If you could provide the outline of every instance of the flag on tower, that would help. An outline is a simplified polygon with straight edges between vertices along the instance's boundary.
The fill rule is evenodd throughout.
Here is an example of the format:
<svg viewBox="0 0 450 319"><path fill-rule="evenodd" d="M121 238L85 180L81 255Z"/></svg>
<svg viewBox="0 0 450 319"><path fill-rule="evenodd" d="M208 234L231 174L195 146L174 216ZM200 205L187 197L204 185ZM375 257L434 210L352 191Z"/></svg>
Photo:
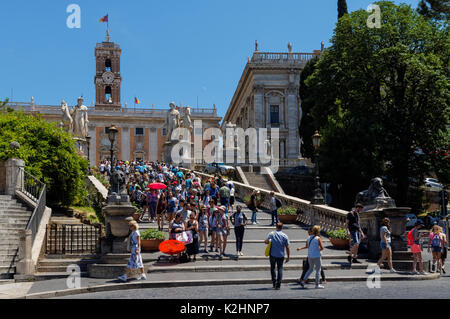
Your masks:
<svg viewBox="0 0 450 319"><path fill-rule="evenodd" d="M102 17L99 21L100 22L108 22L108 13L106 16Z"/></svg>
<svg viewBox="0 0 450 319"><path fill-rule="evenodd" d="M135 104L140 104L140 102L135 96Z"/></svg>

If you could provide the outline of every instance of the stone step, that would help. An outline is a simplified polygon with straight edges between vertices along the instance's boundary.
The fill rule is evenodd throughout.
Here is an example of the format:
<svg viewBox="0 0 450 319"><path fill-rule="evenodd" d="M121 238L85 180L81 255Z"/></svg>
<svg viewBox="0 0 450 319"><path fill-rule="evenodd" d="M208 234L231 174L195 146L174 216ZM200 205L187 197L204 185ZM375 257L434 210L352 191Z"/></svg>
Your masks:
<svg viewBox="0 0 450 319"><path fill-rule="evenodd" d="M0 214L9 213L13 214L16 213L20 213L29 212L31 215L32 211L30 210L29 210L25 207L8 207L6 208L0 207Z"/></svg>
<svg viewBox="0 0 450 319"><path fill-rule="evenodd" d="M34 280L36 281L40 281L56 279L66 278L69 276L68 275L65 271L63 272L52 272L46 273L36 272L34 275ZM81 271L80 276L83 277L87 277L89 273Z"/></svg>
<svg viewBox="0 0 450 319"><path fill-rule="evenodd" d="M31 216L31 212L15 213L10 213L0 212L0 218L30 218Z"/></svg>
<svg viewBox="0 0 450 319"><path fill-rule="evenodd" d="M99 258L100 256L101 255L89 254L46 254L42 260L47 260L62 259L60 260L69 259L84 259Z"/></svg>
<svg viewBox="0 0 450 319"><path fill-rule="evenodd" d="M65 266L67 267L68 265L77 264L77 265L94 263L98 262L98 259L71 259L67 258L65 259L41 259L38 264L39 267L48 267L61 266Z"/></svg>
<svg viewBox="0 0 450 319"><path fill-rule="evenodd" d="M10 218L4 219L0 218L0 229L4 227L7 228L5 227L9 228L9 226L17 227L21 227L25 228L28 223L28 219L22 219Z"/></svg>
<svg viewBox="0 0 450 319"><path fill-rule="evenodd" d="M0 241L0 245L8 245L15 246L13 245L17 246L18 245L18 241L17 239L13 239L9 238L7 239L3 239Z"/></svg>
<svg viewBox="0 0 450 319"><path fill-rule="evenodd" d="M38 266L37 271L40 273L46 273L61 272L66 272L67 268L69 265L60 266L54 265L56 266ZM87 271L87 264L75 264L78 265L80 267L80 271ZM67 273L66 276L68 276Z"/></svg>
<svg viewBox="0 0 450 319"><path fill-rule="evenodd" d="M11 208L29 208L24 204L12 201L10 202L0 202L0 209Z"/></svg>
<svg viewBox="0 0 450 319"><path fill-rule="evenodd" d="M9 200L16 200L10 195L0 195L0 200L6 200L4 201Z"/></svg>

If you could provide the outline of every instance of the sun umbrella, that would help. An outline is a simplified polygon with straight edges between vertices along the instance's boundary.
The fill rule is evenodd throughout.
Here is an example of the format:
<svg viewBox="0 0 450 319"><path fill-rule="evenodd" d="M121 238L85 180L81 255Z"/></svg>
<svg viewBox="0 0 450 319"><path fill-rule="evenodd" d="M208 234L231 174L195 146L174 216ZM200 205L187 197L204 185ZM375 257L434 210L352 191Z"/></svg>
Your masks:
<svg viewBox="0 0 450 319"><path fill-rule="evenodd" d="M152 183L147 186L151 189L159 190L157 189L165 189L168 187L165 184L161 183Z"/></svg>
<svg viewBox="0 0 450 319"><path fill-rule="evenodd" d="M159 250L163 253L168 255L172 255L180 253L184 251L185 249L185 245L181 242L177 240L172 239L161 242L159 246Z"/></svg>

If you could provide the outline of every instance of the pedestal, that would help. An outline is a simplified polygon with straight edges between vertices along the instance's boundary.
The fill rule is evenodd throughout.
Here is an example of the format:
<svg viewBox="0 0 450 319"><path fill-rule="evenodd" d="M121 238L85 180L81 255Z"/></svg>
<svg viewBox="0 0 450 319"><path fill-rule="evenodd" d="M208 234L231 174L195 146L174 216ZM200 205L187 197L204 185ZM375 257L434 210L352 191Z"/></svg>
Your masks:
<svg viewBox="0 0 450 319"><path fill-rule="evenodd" d="M73 137L74 140L76 145L77 150L83 154L88 157L89 156L87 148L87 142L85 139L78 137Z"/></svg>
<svg viewBox="0 0 450 319"><path fill-rule="evenodd" d="M193 143L188 141L168 141L164 143L163 150L164 158L164 162L173 164L177 165L181 167L192 169L194 166L193 153L194 155ZM182 154L177 153L178 158L174 159L171 152L176 152L182 150L180 149L184 150Z"/></svg>
<svg viewBox="0 0 450 319"><path fill-rule="evenodd" d="M372 260L377 260L380 256L381 252L380 241L380 231L382 219L386 217L390 219L391 223L390 227L391 229L391 235L392 251L407 251L406 230L406 215L410 212L411 208L407 207L394 207L392 208L383 208L376 210L369 210L360 214L360 219L361 227L368 240L368 258Z"/></svg>

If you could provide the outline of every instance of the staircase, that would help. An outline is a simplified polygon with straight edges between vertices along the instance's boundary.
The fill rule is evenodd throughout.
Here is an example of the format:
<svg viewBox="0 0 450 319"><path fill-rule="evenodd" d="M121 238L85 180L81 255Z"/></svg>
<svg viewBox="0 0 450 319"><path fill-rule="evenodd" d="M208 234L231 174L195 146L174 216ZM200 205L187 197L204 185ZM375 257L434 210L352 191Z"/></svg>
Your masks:
<svg viewBox="0 0 450 319"><path fill-rule="evenodd" d="M266 190L271 191L275 191L268 179L266 174L262 174L259 172L246 172L244 173L248 181L249 185L250 185L257 188Z"/></svg>
<svg viewBox="0 0 450 319"><path fill-rule="evenodd" d="M0 195L0 279L9 279L13 277L15 273L15 265L17 261L17 255L19 244L18 230L25 228L32 213L24 204L20 203L10 195Z"/></svg>

